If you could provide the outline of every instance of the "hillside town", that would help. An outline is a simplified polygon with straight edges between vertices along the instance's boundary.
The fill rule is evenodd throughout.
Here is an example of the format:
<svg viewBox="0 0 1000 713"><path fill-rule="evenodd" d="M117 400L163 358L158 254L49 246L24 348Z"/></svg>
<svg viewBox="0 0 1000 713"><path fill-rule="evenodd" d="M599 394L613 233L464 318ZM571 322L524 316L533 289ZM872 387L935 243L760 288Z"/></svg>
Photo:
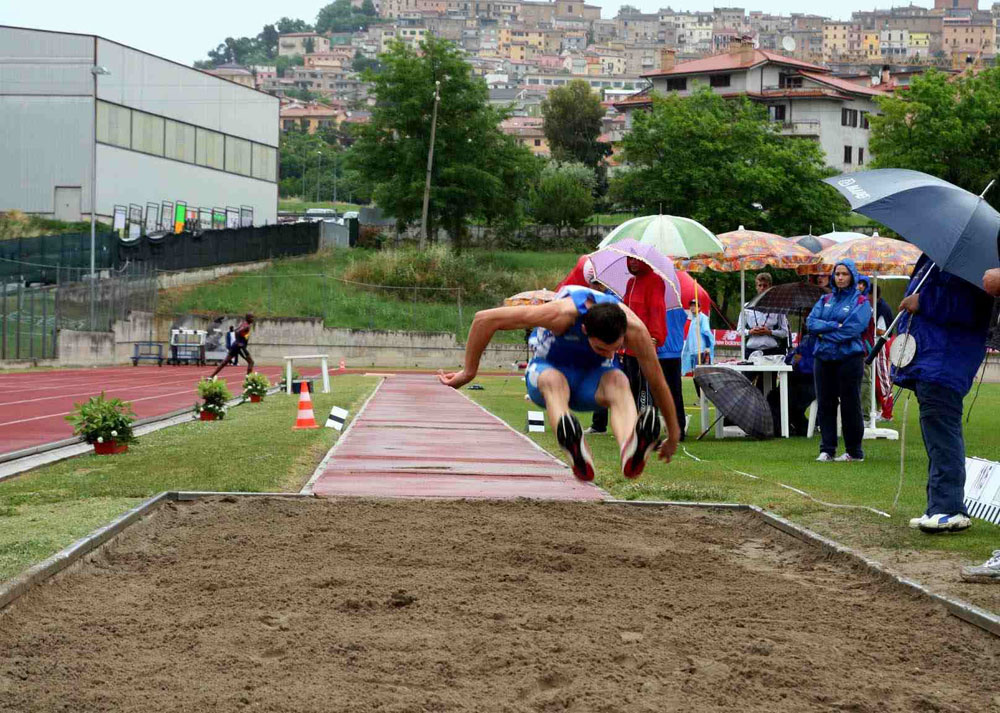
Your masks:
<svg viewBox="0 0 1000 713"><path fill-rule="evenodd" d="M771 120L782 123L782 133L819 140L829 165L845 170L857 169L869 161L867 116L876 109L875 98L907 86L913 77L932 66L952 73L993 64L997 51L1000 2L981 10L976 0L935 0L933 8L912 5L855 12L845 19L802 13L777 15L736 7L719 7L703 12L676 11L668 7L649 14L625 4L614 18L601 17L601 7L578 0L518 0L484 3L459 0L375 0L373 22L356 32L291 32L278 35L278 55L288 66L221 64L209 72L281 97L281 129L315 130L367 122L373 97L360 69L373 66L394 40L417 48L429 35L455 42L488 86L491 104L510 110L501 128L541 157L550 153L542 128L541 103L550 89L581 79L600 94L606 113L601 140L614 144L629 129L631 113L649 106L651 92L688 94L702 84L725 96L744 95L767 106ZM361 10L362 0L352 0L352 6Z"/></svg>

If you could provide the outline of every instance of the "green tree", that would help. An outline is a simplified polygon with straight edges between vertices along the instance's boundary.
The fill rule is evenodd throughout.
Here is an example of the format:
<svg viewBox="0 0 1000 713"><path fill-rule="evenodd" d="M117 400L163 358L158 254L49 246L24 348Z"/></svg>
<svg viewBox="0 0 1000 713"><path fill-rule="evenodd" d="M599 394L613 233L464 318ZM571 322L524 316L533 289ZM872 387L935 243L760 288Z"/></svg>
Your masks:
<svg viewBox="0 0 1000 713"><path fill-rule="evenodd" d="M363 0L361 7L361 14L371 17L376 17L378 13L372 0Z"/></svg>
<svg viewBox="0 0 1000 713"><path fill-rule="evenodd" d="M785 235L803 234L810 226L828 225L846 217L847 205L833 189L819 180L836 172L824 167L824 157L819 144L810 140L781 136L775 123L768 121L765 108L744 98L723 99L706 88L689 97L653 95L652 111L635 113L632 130L623 140L624 160L629 165L612 180L611 195L616 201L638 212L674 214L695 219L717 233L736 229L740 225Z"/></svg>
<svg viewBox="0 0 1000 713"><path fill-rule="evenodd" d="M875 168L905 168L929 173L977 194L981 193L991 179L996 177L1000 163L1000 135L996 132L1000 124L1000 68L989 68L974 76L969 74L955 78L933 69L915 78L906 93L877 100L883 114L870 116L871 132L869 144ZM1000 206L1000 191L993 190L986 197L994 207Z"/></svg>
<svg viewBox="0 0 1000 713"><path fill-rule="evenodd" d="M520 218L528 186L525 177L534 175L536 163L529 151L497 128L504 115L489 105L487 87L481 78L473 77L469 66L453 43L431 37L416 50L396 41L380 59L384 70L378 75L367 73L376 101L370 122L359 127L347 169L368 177L377 204L401 224L416 222L421 216L436 80L440 87L428 221L428 234L434 236L434 226L445 226L460 252L467 219L476 218L498 224L515 224Z"/></svg>
<svg viewBox="0 0 1000 713"><path fill-rule="evenodd" d="M303 44L304 48L306 54L310 54L314 52L315 48L315 40L311 37L306 37Z"/></svg>
<svg viewBox="0 0 1000 713"><path fill-rule="evenodd" d="M276 24L277 33L283 34L307 32L313 31L313 27L308 23L300 19L294 19L286 17L282 17Z"/></svg>
<svg viewBox="0 0 1000 713"><path fill-rule="evenodd" d="M358 49L352 61L352 68L355 72L362 73L369 71L376 73L380 71L381 65L377 59L372 59L366 58Z"/></svg>
<svg viewBox="0 0 1000 713"><path fill-rule="evenodd" d="M320 9L315 24L316 32L322 33L329 32L352 32L366 29L371 24L377 23L381 20L374 11L374 5L369 9L373 12L366 12L364 5L360 8L354 8L350 0L336 0Z"/></svg>
<svg viewBox="0 0 1000 713"><path fill-rule="evenodd" d="M578 162L561 164L552 160L542 170L537 187L533 192L531 203L531 213L536 222L540 224L554 225L560 228L565 227L580 228L593 213L593 190L595 182L594 172L587 166Z"/></svg>
<svg viewBox="0 0 1000 713"><path fill-rule="evenodd" d="M598 141L605 112L599 97L584 80L573 80L563 86L553 88L542 102L541 109L544 118L543 129L554 159L558 161L576 161L596 169L604 157L611 153L610 144Z"/></svg>

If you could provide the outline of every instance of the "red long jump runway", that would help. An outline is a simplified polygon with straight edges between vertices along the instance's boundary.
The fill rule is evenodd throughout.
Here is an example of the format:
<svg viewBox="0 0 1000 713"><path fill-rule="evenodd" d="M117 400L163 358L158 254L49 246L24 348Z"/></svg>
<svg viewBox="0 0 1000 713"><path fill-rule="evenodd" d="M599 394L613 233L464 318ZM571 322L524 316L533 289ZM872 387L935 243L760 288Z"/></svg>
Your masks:
<svg viewBox="0 0 1000 713"><path fill-rule="evenodd" d="M7 453L72 437L72 428L64 416L72 411L74 403L85 400L104 391L107 397L131 402L138 419L159 416L194 404L198 399L196 386L199 380L211 374L215 367L177 366L128 366L109 368L29 372L0 375L0 454ZM234 396L241 392L246 366L228 366L220 375ZM272 381L280 378L281 366L260 368Z"/></svg>
<svg viewBox="0 0 1000 713"><path fill-rule="evenodd" d="M409 374L392 376L385 381L335 447L324 470L311 488L315 496L353 496L511 499L521 497L557 500L601 500L608 496L596 486L576 480L569 468L495 417L454 390L440 384L435 376Z"/></svg>

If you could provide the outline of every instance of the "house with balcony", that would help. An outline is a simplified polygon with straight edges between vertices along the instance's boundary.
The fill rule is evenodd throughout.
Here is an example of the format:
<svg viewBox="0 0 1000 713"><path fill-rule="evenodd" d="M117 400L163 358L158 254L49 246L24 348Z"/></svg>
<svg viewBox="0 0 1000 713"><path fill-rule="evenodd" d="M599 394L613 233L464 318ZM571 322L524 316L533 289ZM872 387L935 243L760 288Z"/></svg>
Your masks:
<svg viewBox="0 0 1000 713"><path fill-rule="evenodd" d="M674 50L663 50L660 70L641 76L653 84L649 90L615 103L615 108L626 114L626 126L631 128L634 111L648 110L652 103L651 92L688 96L704 87L724 97L744 96L765 106L771 121L778 123L781 134L817 141L821 145L828 165L842 171L859 170L870 162L868 116L879 111L874 99L887 93L884 89L859 85L835 76L825 67L753 47L752 42L743 41L728 53L676 64Z"/></svg>

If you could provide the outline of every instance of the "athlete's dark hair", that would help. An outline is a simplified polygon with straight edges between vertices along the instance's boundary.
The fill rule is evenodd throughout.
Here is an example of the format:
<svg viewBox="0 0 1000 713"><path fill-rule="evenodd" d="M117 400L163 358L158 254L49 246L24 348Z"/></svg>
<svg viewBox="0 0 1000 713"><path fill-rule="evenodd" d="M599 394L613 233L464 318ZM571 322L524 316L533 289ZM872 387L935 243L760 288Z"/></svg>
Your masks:
<svg viewBox="0 0 1000 713"><path fill-rule="evenodd" d="M583 324L589 337L594 337L607 344L612 344L625 334L627 326L627 319L625 313L619 305L611 303L601 303L591 307L583 317Z"/></svg>

